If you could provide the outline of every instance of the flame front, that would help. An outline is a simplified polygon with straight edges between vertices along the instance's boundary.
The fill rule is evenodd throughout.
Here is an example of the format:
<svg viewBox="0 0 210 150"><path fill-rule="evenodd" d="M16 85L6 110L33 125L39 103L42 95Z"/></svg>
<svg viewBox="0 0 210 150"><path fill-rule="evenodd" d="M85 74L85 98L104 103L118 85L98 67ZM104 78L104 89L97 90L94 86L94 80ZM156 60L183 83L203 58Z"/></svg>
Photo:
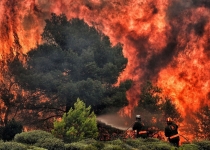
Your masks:
<svg viewBox="0 0 210 150"><path fill-rule="evenodd" d="M131 79L135 82L133 86L127 93L127 97L130 105L124 108L125 112L129 115L132 108L138 104L141 83L147 80L151 80L164 90L164 94L170 96L174 100L183 116L189 113L196 110L201 106L210 105L210 85L209 81L210 57L210 26L209 17L210 3L203 0L197 2L190 0L184 1L180 0L90 0L10 0L1 0L0 5L0 52L2 60L6 58L9 53L27 53L30 49L35 47L42 42L41 35L45 24L44 20L49 17L52 12L59 14L64 13L69 19L74 18L78 18L82 19L91 26L102 32L110 38L112 44L123 43L123 55L129 60L126 68L121 74L118 79L118 83L127 79Z"/></svg>

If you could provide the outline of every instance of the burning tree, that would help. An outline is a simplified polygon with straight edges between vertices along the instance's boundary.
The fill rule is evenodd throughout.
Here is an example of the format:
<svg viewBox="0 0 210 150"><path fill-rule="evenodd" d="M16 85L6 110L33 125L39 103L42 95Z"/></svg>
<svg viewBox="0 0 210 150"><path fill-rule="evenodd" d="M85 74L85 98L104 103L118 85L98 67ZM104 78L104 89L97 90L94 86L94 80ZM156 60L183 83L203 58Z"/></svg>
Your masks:
<svg viewBox="0 0 210 150"><path fill-rule="evenodd" d="M207 139L209 140L210 138L210 107L208 106L204 106L202 107L196 112L194 114L195 119L194 122L191 122L192 126L193 126L193 130L195 134L195 136L196 138Z"/></svg>
<svg viewBox="0 0 210 150"><path fill-rule="evenodd" d="M0 108L0 125L3 126L7 125L8 121L11 120L12 120L12 118L18 117L17 115L22 108L22 107L25 103L26 99L24 98L22 94L22 90L19 85L18 82L15 81L15 78L11 71L9 70L8 65L10 62L11 64L12 55L11 58L6 61L7 62L1 61L1 69L0 88L0 103L1 101Z"/></svg>
<svg viewBox="0 0 210 150"><path fill-rule="evenodd" d="M181 116L181 115L178 111L175 104L173 103L171 99L170 99L166 96L162 94L162 90L160 87L153 85L149 80L142 85L139 102L137 109L136 110L135 109L136 113L140 113L142 115L142 119L147 127L155 127L160 130L164 129L165 124L165 120L167 117L171 117L176 120L178 121L182 121Z"/></svg>
<svg viewBox="0 0 210 150"><path fill-rule="evenodd" d="M128 103L125 92L131 87L131 81L126 80L117 86L112 85L117 82L118 75L124 70L127 60L127 59L123 57L121 44L112 47L108 37L99 32L94 28L90 27L82 20L76 19L68 20L64 14L58 15L52 14L51 19L47 19L45 28L42 36L45 43L30 51L27 56L27 60L25 64L18 63L16 58L13 64L20 64L15 68L9 68L15 76L15 80L19 83L21 87L28 91L30 91L32 96L27 106L35 113L34 121L38 118L39 120L46 121L51 119L56 116L59 117L64 112L68 112L73 105L78 96L85 101L87 105L91 105L93 110L98 114L103 112L108 107L113 106L118 110L123 106L127 105ZM32 113L25 113L28 117L30 119ZM17 68L21 70L21 74L17 69ZM49 110L47 114L44 110Z"/></svg>

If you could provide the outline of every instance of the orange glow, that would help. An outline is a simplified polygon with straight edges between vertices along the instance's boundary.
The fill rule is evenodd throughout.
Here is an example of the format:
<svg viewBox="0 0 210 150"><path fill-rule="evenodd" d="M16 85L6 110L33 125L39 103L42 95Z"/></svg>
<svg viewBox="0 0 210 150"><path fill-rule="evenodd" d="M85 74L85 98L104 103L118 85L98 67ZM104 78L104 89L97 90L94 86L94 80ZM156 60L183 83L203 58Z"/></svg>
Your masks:
<svg viewBox="0 0 210 150"><path fill-rule="evenodd" d="M27 53L30 49L35 47L42 42L41 35L45 24L44 20L49 17L52 12L58 14L65 13L69 20L76 17L82 19L91 26L102 32L109 37L113 46L119 43L123 43L123 54L128 59L128 63L125 69L118 78L117 84L127 79L131 79L135 82L130 90L126 93L130 104L120 111L121 114L131 116L133 107L137 106L139 97L141 84L146 80L151 80L156 84L163 89L164 94L170 96L174 101L183 117L190 114L201 106L210 105L210 81L210 51L210 33L209 10L201 1L196 7L191 1L173 0L108 0L104 1L98 0L39 0L0 0L0 59L4 59L9 53Z"/></svg>

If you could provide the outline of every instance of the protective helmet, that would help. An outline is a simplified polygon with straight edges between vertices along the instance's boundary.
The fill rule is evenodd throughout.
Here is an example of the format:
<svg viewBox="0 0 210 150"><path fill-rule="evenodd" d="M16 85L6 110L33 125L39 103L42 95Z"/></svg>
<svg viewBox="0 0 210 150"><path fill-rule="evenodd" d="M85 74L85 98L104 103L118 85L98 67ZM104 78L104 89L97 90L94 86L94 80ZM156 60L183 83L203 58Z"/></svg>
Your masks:
<svg viewBox="0 0 210 150"><path fill-rule="evenodd" d="M167 123L172 123L172 121L173 121L171 117L168 117L166 120Z"/></svg>
<svg viewBox="0 0 210 150"><path fill-rule="evenodd" d="M140 115L136 115L136 119L141 119L141 116Z"/></svg>

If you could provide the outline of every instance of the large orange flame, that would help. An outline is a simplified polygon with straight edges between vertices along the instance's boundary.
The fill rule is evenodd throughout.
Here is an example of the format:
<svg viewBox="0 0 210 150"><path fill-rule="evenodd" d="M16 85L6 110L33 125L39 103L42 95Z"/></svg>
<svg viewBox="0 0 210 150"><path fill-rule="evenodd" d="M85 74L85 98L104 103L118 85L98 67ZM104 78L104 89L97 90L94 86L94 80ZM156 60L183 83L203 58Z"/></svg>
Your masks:
<svg viewBox="0 0 210 150"><path fill-rule="evenodd" d="M118 78L118 83L127 79L132 79L134 83L133 87L127 93L127 97L130 105L124 108L124 112L130 116L132 108L138 104L141 83L148 79L151 80L164 90L164 94L170 96L174 100L183 116L190 114L190 111L195 111L201 106L210 105L210 84L209 80L210 58L209 52L210 48L210 28L209 15L210 3L204 0L197 2L189 0L184 1L180 0L107 0L20 0L0 0L0 50L1 60L11 53L26 53L38 44L42 42L41 38L41 34L45 25L44 20L49 17L52 12L59 14L64 13L70 19L75 17L82 19L91 26L102 32L110 38L112 44L123 43L123 55L129 60L126 68Z"/></svg>

